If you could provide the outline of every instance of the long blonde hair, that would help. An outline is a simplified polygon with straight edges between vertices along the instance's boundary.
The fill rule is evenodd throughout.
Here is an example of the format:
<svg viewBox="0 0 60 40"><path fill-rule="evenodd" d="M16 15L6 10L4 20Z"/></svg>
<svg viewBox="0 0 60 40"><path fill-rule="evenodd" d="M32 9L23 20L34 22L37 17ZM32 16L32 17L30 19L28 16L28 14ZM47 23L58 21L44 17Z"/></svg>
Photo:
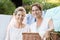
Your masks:
<svg viewBox="0 0 60 40"><path fill-rule="evenodd" d="M19 7L15 9L14 14L16 15L18 11L23 11L24 14L26 14L26 11L24 7Z"/></svg>
<svg viewBox="0 0 60 40"><path fill-rule="evenodd" d="M15 16L16 15L18 11L23 11L24 15L26 15L26 11L24 7L19 7L17 8L16 8L14 12L11 20L8 26L12 26L16 23Z"/></svg>

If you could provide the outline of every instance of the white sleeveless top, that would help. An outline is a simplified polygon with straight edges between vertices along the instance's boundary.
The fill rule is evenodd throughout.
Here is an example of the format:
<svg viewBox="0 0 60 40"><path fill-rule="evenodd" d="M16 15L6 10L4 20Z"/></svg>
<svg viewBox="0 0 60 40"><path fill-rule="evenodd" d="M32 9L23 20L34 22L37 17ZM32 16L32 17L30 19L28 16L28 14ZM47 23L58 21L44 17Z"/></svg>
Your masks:
<svg viewBox="0 0 60 40"><path fill-rule="evenodd" d="M22 40L22 33L26 32L24 33L28 32L28 27L27 26L25 27L20 29L13 27L10 28L7 34L6 40Z"/></svg>
<svg viewBox="0 0 60 40"><path fill-rule="evenodd" d="M39 33L39 34L42 38L48 29L48 23L49 19L46 18L45 20L44 18L40 26L40 27L37 28L36 25L37 27L36 22L30 25L32 26L30 26L31 32L35 33Z"/></svg>

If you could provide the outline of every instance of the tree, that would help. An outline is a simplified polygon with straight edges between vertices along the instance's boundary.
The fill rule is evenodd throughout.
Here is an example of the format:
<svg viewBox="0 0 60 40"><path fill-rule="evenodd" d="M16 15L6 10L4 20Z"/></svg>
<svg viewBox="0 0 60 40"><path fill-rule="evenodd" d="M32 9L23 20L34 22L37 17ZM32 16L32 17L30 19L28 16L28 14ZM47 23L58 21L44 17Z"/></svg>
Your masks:
<svg viewBox="0 0 60 40"><path fill-rule="evenodd" d="M9 15L13 14L13 13L15 9L15 7L13 3L9 0L1 0L0 3L0 14L11 14Z"/></svg>

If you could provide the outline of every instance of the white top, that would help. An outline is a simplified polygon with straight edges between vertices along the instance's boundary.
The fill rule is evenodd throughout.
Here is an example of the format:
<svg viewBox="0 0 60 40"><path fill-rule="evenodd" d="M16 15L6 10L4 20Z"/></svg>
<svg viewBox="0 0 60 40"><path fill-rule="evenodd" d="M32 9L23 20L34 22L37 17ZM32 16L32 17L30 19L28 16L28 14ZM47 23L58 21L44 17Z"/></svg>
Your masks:
<svg viewBox="0 0 60 40"><path fill-rule="evenodd" d="M14 27L10 27L7 32L6 40L22 40L22 33L27 32L28 32L28 27L26 25L26 27L19 29Z"/></svg>
<svg viewBox="0 0 60 40"><path fill-rule="evenodd" d="M37 28L36 25L37 27L36 22L30 25L32 26L30 26L31 32L36 33L36 32L39 33L39 34L42 38L48 29L48 21L50 20L44 19L41 24L40 27Z"/></svg>

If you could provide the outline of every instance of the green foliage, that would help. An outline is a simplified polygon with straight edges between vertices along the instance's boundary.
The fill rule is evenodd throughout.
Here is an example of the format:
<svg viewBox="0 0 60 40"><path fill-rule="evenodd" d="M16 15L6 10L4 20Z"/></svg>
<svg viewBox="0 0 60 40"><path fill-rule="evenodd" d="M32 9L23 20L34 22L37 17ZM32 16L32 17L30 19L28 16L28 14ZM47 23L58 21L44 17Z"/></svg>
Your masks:
<svg viewBox="0 0 60 40"><path fill-rule="evenodd" d="M60 3L45 3L45 5L43 5L43 9L45 10L50 9L55 7L60 6Z"/></svg>
<svg viewBox="0 0 60 40"><path fill-rule="evenodd" d="M14 10L15 10L15 6L14 5L11 1L7 0L0 0L0 14L11 14L9 15L13 14Z"/></svg>
<svg viewBox="0 0 60 40"><path fill-rule="evenodd" d="M30 0L22 0L24 6L25 5L29 5L33 2Z"/></svg>
<svg viewBox="0 0 60 40"><path fill-rule="evenodd" d="M60 3L47 3L46 0L23 0L23 4L28 5L30 5L37 2L43 5L43 10L45 10L55 7L60 6ZM28 8L31 8L29 7L26 9L29 10Z"/></svg>
<svg viewBox="0 0 60 40"><path fill-rule="evenodd" d="M27 6L24 6L26 10L27 14L29 12L31 8L30 5L25 5Z"/></svg>

